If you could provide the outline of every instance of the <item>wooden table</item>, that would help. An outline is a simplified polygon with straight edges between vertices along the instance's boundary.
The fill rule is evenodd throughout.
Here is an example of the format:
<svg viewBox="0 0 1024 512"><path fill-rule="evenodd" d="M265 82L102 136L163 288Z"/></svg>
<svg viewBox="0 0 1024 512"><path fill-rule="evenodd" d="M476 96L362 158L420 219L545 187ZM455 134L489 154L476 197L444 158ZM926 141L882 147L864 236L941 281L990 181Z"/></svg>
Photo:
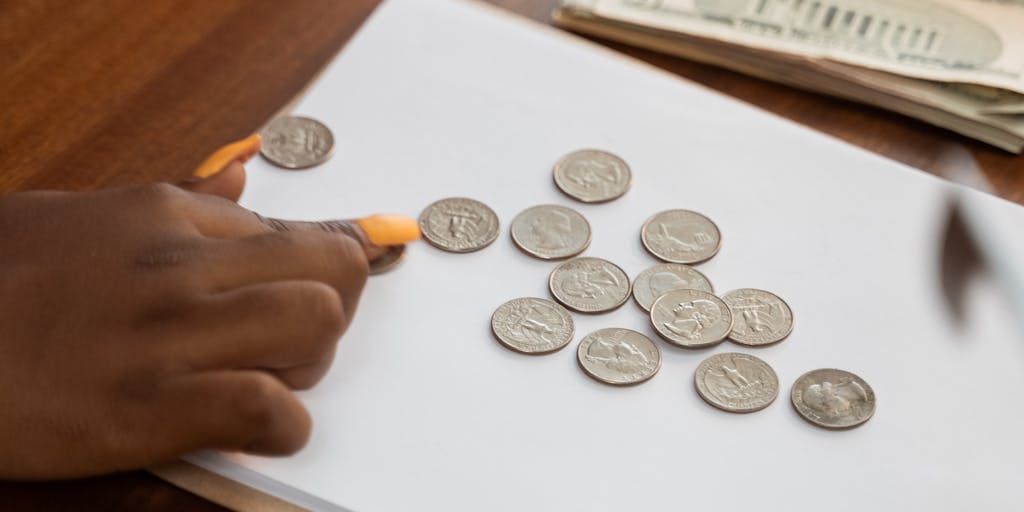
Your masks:
<svg viewBox="0 0 1024 512"><path fill-rule="evenodd" d="M24 0L0 4L0 192L43 188L80 189L184 178L207 154L220 145L253 132L293 98L358 28L380 0L220 0L214 3L191 0L113 0L74 2L59 0ZM1024 205L1024 157L1014 156L943 130L890 113L790 89L720 69L611 44L616 49L760 107L891 158L930 172L941 172L946 165L940 155L967 148L998 195ZM79 510L213 511L223 509L141 472L66 482L0 483L0 510L68 509ZM546 23L557 0L487 0Z"/></svg>

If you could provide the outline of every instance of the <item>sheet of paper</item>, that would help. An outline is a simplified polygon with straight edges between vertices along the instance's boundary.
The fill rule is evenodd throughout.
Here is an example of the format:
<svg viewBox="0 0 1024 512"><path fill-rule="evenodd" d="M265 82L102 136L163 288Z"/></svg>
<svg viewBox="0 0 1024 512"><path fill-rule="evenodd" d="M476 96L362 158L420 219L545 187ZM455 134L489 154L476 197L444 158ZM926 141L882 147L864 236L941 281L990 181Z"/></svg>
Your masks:
<svg viewBox="0 0 1024 512"><path fill-rule="evenodd" d="M354 323L339 345L333 370L319 386L301 395L316 421L311 442L294 458L268 458L200 453L189 461L312 509L376 512L419 510L555 511L696 510L1009 510L1024 502L1024 415L1016 393L1024 387L1024 343L996 286L984 279L971 286L965 324L951 320L939 284L939 250L949 187L946 183L535 24L460 0L391 0L383 5L295 109L330 125L338 145L329 163L308 171L286 171L254 158L243 204L266 215L302 219L345 218L376 212L418 214L430 201L466 195L491 205L503 221L503 233L492 247L460 256L415 243L400 269L370 279ZM720 254L700 267L720 292L747 286L772 290L791 304L797 325L789 339L775 346L752 350L726 343L710 350L687 351L660 342L664 366L650 382L629 389L601 385L582 374L574 358L578 337L602 327L628 327L658 338L632 301L610 315L575 315L577 340L560 352L536 358L514 353L492 340L488 325L493 309L510 297L546 296L551 263L528 258L513 246L506 229L516 212L543 202L572 206L588 218L595 233L587 255L609 258L633 276L656 262L639 244L639 227L652 213L671 208L697 209L716 221L724 236ZM849 369L869 381L878 396L877 414L860 429L826 432L802 421L789 404L790 386L801 373L824 366ZM768 361L780 375L781 395L770 408L747 415L726 414L703 403L694 391L693 372L701 359L722 351L749 352ZM634 186L623 198L607 204L583 206L560 194L552 184L551 165L566 152L586 146L614 151L634 168ZM979 193L965 192L973 207L1020 233L1024 227L1024 208Z"/></svg>

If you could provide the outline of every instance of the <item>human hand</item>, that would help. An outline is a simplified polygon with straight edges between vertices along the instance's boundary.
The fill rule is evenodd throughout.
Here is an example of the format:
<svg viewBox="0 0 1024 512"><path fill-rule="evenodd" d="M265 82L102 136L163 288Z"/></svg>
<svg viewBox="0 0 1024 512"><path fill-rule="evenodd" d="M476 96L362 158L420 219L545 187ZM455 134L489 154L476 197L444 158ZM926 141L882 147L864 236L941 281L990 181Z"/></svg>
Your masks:
<svg viewBox="0 0 1024 512"><path fill-rule="evenodd" d="M0 450L0 478L57 478L81 476L148 466L200 448L215 448L265 454L288 454L301 448L310 434L311 418L291 390L313 386L329 368L337 341L353 318L367 275L368 260L384 252L351 222L289 222L261 217L222 197L190 192L166 183L89 192L26 192L0 196ZM245 173L236 161L217 177L185 184L186 188L238 198Z"/></svg>

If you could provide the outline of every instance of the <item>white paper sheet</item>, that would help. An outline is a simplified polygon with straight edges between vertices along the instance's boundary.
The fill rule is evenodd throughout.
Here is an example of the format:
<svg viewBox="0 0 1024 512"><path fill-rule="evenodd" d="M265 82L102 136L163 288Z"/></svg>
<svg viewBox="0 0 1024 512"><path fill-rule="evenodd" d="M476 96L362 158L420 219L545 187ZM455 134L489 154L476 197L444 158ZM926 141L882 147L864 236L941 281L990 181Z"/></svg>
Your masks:
<svg viewBox="0 0 1024 512"><path fill-rule="evenodd" d="M277 459L202 453L190 461L310 508L382 512L418 510L556 511L689 510L1012 510L1024 499L1024 420L1019 393L1024 387L1024 343L992 282L974 284L965 326L950 321L939 287L938 251L948 184L553 31L459 0L389 0L373 17L295 109L329 124L337 141L337 153L326 165L307 171L284 171L255 158L243 204L271 216L312 219L353 217L378 211L415 215L436 198L470 196L491 205L503 221L503 234L494 245L478 253L454 256L419 242L398 270L370 279L355 323L340 343L333 370L317 388L302 395L316 422L310 444L297 456ZM772 290L790 302L797 322L792 337L773 347L750 350L727 343L710 350L688 351L661 343L664 365L653 381L623 389L598 384L577 369L574 343L556 354L531 358L502 348L489 334L492 309L513 296L548 296L545 283L554 264L531 259L515 249L506 230L515 213L542 202L569 205L586 215L595 231L588 255L613 259L632 276L656 262L639 244L639 226L649 215L667 208L691 208L710 216L723 231L723 249L700 268L720 291L749 286ZM848 369L868 380L878 396L877 414L864 427L844 432L821 431L800 419L789 404L789 387L800 374L822 366ZM704 404L692 388L693 371L700 360L722 350L751 352L773 364L783 386L778 401L761 413L729 415ZM551 181L551 165L563 154L582 147L604 148L625 157L634 170L634 188L623 198L604 205L580 205L559 194ZM602 327L622 326L656 336L632 301L610 315L574 315L578 337ZM981 194L967 191L973 207L1023 233L1024 208Z"/></svg>

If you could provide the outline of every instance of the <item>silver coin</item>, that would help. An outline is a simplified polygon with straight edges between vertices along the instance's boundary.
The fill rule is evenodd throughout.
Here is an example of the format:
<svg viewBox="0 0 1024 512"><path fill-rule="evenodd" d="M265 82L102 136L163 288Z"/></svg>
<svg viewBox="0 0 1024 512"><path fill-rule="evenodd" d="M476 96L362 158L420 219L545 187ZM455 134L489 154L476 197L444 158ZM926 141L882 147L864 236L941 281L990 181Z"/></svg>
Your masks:
<svg viewBox="0 0 1024 512"><path fill-rule="evenodd" d="M618 266L604 259L589 257L580 257L563 262L552 271L549 280L549 288L554 298L569 309L584 313L600 313L615 309L622 305L629 297L631 285L627 274Z"/></svg>
<svg viewBox="0 0 1024 512"><path fill-rule="evenodd" d="M649 312L655 300L666 292L678 289L696 289L713 293L712 285L705 275L691 267L682 264L666 263L648 268L638 274L633 283L632 291L634 299L643 310Z"/></svg>
<svg viewBox="0 0 1024 512"><path fill-rule="evenodd" d="M835 369L818 369L806 373L797 379L791 391L791 402L801 416L812 424L829 429L844 429L856 427L869 420L875 412L876 402L874 391L863 379L847 371Z"/></svg>
<svg viewBox="0 0 1024 512"><path fill-rule="evenodd" d="M625 194L630 188L632 176L629 166L621 158L604 151L587 149L573 152L561 158L556 164L553 171L555 184L565 194L583 203L597 203L611 201Z"/></svg>
<svg viewBox="0 0 1024 512"><path fill-rule="evenodd" d="M708 260L718 252L721 242L721 235L719 229L710 219L699 213L687 210L668 210L656 214L645 222L641 230L642 243L651 254L664 261L673 263L694 264Z"/></svg>
<svg viewBox="0 0 1024 512"><path fill-rule="evenodd" d="M750 355L739 353L719 353L708 357L700 363L695 373L695 385L701 398L711 405L724 411L742 413L753 412L763 409L772 403L778 395L779 385L776 373L765 361Z"/></svg>
<svg viewBox="0 0 1024 512"><path fill-rule="evenodd" d="M499 220L494 211L483 203L472 199L462 198L446 198L433 203L422 212L419 218L419 224L424 238L434 246L449 252L462 253L477 251L491 244L497 238L499 231Z"/></svg>
<svg viewBox="0 0 1024 512"><path fill-rule="evenodd" d="M701 348L711 346L721 342L727 337L732 327L733 319L728 306L718 297L708 292L690 289L668 291L657 299L651 308L650 316L653 327L660 336L671 343L686 348Z"/></svg>
<svg viewBox="0 0 1024 512"><path fill-rule="evenodd" d="M406 252L406 244L398 245L388 246L385 253L369 262L369 275L378 275L392 270L401 264L404 259Z"/></svg>
<svg viewBox="0 0 1024 512"><path fill-rule="evenodd" d="M324 124L311 118L295 116L285 116L274 119L264 127L260 134L262 139L260 153L270 162L281 167L291 169L300 169L320 165L332 156L335 145L332 133Z"/></svg>
<svg viewBox="0 0 1024 512"><path fill-rule="evenodd" d="M589 223L581 214L572 209L556 205L541 205L529 208L518 215L512 221L510 230L512 239L519 248L528 254L544 260L562 259L577 255L585 250L591 242L591 231Z"/></svg>
<svg viewBox="0 0 1024 512"><path fill-rule="evenodd" d="M757 289L747 288L730 291L720 298L729 306L734 318L733 328L729 336L731 340L742 345L753 346L767 345L781 341L789 335L793 328L793 315L789 306L779 297L769 292Z"/></svg>
<svg viewBox="0 0 1024 512"><path fill-rule="evenodd" d="M621 328L604 328L589 334L580 341L577 352L578 363L585 373L601 382L614 385L629 385L641 383L653 377L661 367L661 354L659 349L649 338L638 332Z"/></svg>
<svg viewBox="0 0 1024 512"><path fill-rule="evenodd" d="M559 350L570 342L574 333L574 324L569 312L559 305L547 299L527 297L510 300L498 307L493 314L491 320L492 331L497 340L509 349L526 354L545 354Z"/></svg>

